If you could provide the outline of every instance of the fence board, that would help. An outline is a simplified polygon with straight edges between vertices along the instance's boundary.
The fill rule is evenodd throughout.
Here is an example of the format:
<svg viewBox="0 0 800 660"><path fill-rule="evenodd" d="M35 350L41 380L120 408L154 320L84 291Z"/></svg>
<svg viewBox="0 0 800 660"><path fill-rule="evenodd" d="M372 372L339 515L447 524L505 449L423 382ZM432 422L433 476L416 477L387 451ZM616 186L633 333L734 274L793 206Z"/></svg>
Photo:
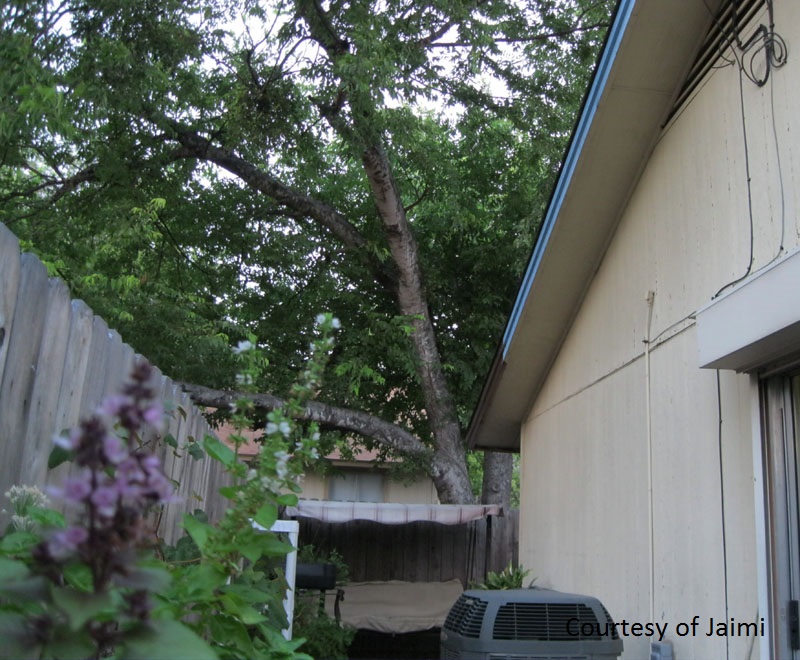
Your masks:
<svg viewBox="0 0 800 660"><path fill-rule="evenodd" d="M39 352L36 359L35 375L27 424L23 442L22 463L19 475L20 484L44 483L46 479L48 458L52 449L52 438L56 424L56 416L61 390L53 385L62 381L69 335L68 331L71 311L69 291L63 282L55 278L51 278L48 283L48 292L43 334Z"/></svg>
<svg viewBox="0 0 800 660"><path fill-rule="evenodd" d="M52 427L54 434L59 434L75 426L80 421L82 395L90 356L90 348L92 331L93 313L83 301L73 300L70 304L70 317L66 352L60 385L58 389L59 395ZM59 485L69 473L69 465L65 464L47 472L44 482L49 485Z"/></svg>
<svg viewBox="0 0 800 660"><path fill-rule="evenodd" d="M20 256L18 240L4 225L0 224L0 384L2 383L4 367L8 350L12 320L16 303L16 294L19 286L20 266Z"/></svg>
<svg viewBox="0 0 800 660"><path fill-rule="evenodd" d="M71 301L65 285L56 279L48 280L46 269L34 255L19 253L19 242L7 228L0 223L0 494L16 483L36 485L54 484L78 470L74 465L65 465L54 471L46 470L53 435L76 425L79 420L94 412L104 396L115 392L127 377L133 364L143 359L81 301ZM160 443L154 450L164 457L165 473L183 478L182 491L190 496L168 506L165 514L170 526L168 534L172 541L183 531L176 526L185 508L208 507L212 521L223 514L226 505L215 489L228 481L219 466L209 459L198 463L185 456L178 459ZM189 434L199 437L212 432L201 413L175 384L156 370L154 381L157 390L183 406L189 419L175 419L169 424L173 434L184 444ZM0 523L0 529L7 523L7 515ZM195 491L200 499L190 497Z"/></svg>
<svg viewBox="0 0 800 660"><path fill-rule="evenodd" d="M21 259L21 271L15 311L12 321L8 352L2 380L0 402L0 480L9 486L17 483L22 459L20 444L23 440L30 407L35 373L35 364L41 341L47 298L48 279L45 267L33 255L23 255Z"/></svg>

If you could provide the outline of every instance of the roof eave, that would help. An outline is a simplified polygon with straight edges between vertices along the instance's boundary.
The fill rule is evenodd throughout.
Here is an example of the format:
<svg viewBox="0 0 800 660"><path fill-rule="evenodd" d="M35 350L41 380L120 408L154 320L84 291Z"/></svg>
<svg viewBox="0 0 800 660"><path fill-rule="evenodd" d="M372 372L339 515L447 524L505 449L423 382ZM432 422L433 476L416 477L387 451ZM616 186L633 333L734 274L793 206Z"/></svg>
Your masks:
<svg viewBox="0 0 800 660"><path fill-rule="evenodd" d="M519 451L521 425L542 385L603 256L633 188L653 148L693 55L711 19L705 5L689 0L620 0L609 34L568 151L501 342L472 419L467 438L470 448L503 451Z"/></svg>

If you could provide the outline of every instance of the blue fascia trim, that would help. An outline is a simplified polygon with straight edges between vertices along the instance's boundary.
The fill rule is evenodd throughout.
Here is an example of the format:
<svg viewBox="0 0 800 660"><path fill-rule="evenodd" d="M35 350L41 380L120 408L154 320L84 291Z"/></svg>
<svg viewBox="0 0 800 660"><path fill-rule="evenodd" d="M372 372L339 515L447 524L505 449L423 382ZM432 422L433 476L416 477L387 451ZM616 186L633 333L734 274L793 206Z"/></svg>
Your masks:
<svg viewBox="0 0 800 660"><path fill-rule="evenodd" d="M529 262L503 337L503 359L505 359L522 313L543 255L562 205L600 100L606 86L610 72L634 7L636 0L620 0L615 19L611 27L605 49L599 63L582 113L577 126L551 201L544 219L542 228Z"/></svg>

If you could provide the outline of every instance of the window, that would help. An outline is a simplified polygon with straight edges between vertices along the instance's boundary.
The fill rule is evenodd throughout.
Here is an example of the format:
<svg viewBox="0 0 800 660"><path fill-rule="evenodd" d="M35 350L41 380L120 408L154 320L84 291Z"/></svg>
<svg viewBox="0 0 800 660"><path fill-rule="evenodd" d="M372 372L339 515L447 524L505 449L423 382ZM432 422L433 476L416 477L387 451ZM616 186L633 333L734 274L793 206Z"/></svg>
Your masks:
<svg viewBox="0 0 800 660"><path fill-rule="evenodd" d="M800 491L798 487L798 468L800 461L800 374L774 376L762 382L762 434L765 480L765 500L769 533L767 537L769 599L774 632L772 647L774 657L795 658L800 647L800 622L797 618L800 598L800 526L797 521L800 510Z"/></svg>
<svg viewBox="0 0 800 660"><path fill-rule="evenodd" d="M335 501L378 502L384 502L384 474L380 473L357 470L346 470L329 476L329 499Z"/></svg>

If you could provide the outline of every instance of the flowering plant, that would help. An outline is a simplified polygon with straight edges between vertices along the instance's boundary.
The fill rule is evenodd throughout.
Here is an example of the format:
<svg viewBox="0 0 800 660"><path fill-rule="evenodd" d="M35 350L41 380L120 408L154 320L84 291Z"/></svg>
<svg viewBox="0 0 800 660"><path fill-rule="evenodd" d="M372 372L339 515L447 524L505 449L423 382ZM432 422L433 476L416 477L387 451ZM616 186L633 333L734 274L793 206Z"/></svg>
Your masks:
<svg viewBox="0 0 800 660"><path fill-rule="evenodd" d="M142 553L149 539L144 517L149 509L169 501L173 487L161 471L159 458L139 445L141 434L162 424L163 412L149 385L152 368L145 361L137 365L121 393L107 398L94 415L85 420L67 436L56 438L56 445L72 458L76 473L50 493L78 515L69 527L61 514L36 506L46 503L31 496L25 506L24 526L11 521L13 529L0 541L0 636L4 641L0 655L6 657L65 657L98 658L114 652L120 657L140 657L172 648L199 658L216 657L206 643L182 623L154 611L154 595L170 582L169 572ZM11 500L18 508L22 489L18 488Z"/></svg>
<svg viewBox="0 0 800 660"><path fill-rule="evenodd" d="M200 516L185 516L184 525L193 547L189 561L171 564L156 553L156 542L146 523L147 512L172 500L172 485L162 472L159 459L141 441L142 436L160 428L164 413L150 386L151 366L138 364L120 394L109 396L94 414L66 436L57 437L54 455L73 460L74 474L50 494L65 503L73 521L68 526L63 515L48 508L40 492L17 486L8 493L14 507L12 522L0 544L0 657L98 658L113 655L118 658L309 658L296 651L304 640L286 641L279 631L288 625L281 605L287 585L259 566L266 559L283 556L292 548L274 534L265 532L277 518L278 506L295 503L304 464L317 458L315 427L303 432L295 422L297 407L315 390L332 344L331 333L337 323L327 314L318 319L319 331L308 366L284 410L270 412L263 448L252 466L241 463L235 452L212 436L203 441L204 451L233 475L235 484L221 490L232 504L218 525L211 525ZM239 348L245 379L253 383L264 362L253 338ZM246 396L237 402L235 420L240 429L251 424L252 403Z"/></svg>

